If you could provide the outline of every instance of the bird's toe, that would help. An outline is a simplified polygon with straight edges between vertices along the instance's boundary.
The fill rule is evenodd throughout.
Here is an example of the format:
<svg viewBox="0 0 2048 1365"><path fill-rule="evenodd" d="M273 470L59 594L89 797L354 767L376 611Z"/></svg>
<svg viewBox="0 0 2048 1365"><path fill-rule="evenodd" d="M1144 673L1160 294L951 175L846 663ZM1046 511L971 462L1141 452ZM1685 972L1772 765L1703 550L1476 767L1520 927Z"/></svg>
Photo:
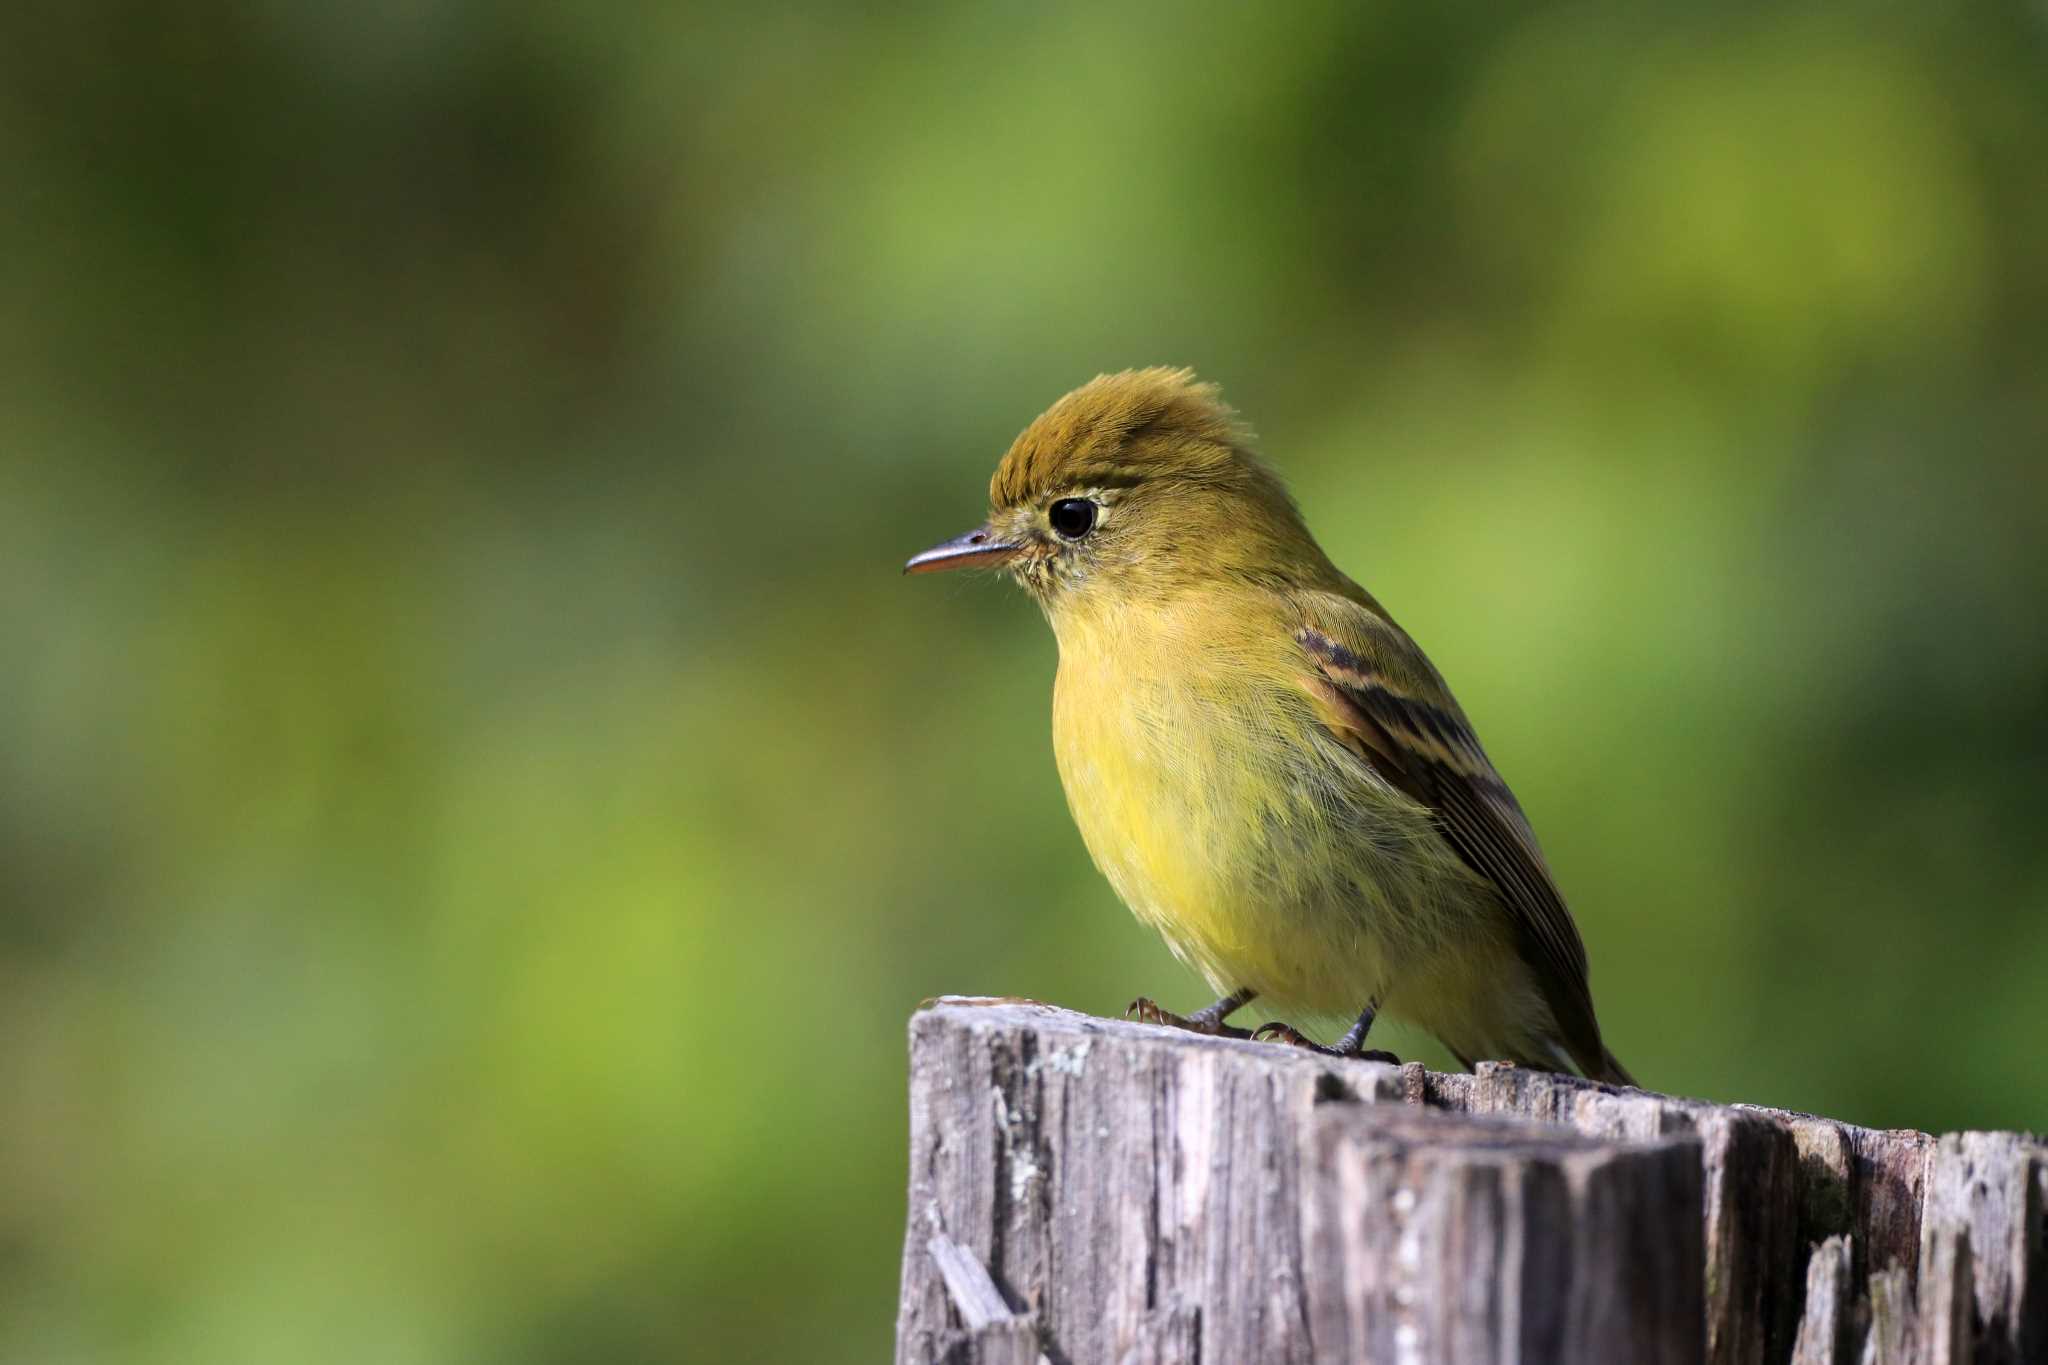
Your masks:
<svg viewBox="0 0 2048 1365"><path fill-rule="evenodd" d="M1240 1039L1251 1038L1250 1032L1213 1018L1181 1016L1165 1009L1149 998L1141 997L1132 1001L1125 1011L1125 1018L1131 1021L1174 1028L1206 1035Z"/></svg>

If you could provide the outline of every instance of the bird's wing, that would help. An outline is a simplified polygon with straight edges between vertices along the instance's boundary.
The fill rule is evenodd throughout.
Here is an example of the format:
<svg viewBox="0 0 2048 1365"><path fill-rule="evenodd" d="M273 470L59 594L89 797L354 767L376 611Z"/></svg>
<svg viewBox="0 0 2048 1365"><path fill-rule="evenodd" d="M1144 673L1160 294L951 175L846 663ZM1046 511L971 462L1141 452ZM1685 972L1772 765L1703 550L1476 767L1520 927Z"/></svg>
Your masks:
<svg viewBox="0 0 2048 1365"><path fill-rule="evenodd" d="M1607 1066L1589 990L1586 954L1579 933L1550 875L1534 833L1514 796L1494 768L1457 703L1418 646L1394 622L1349 598L1316 592L1306 599L1296 638L1313 670L1303 678L1327 727L1394 786L1431 810L1445 838L1468 865L1494 885L1513 919L1519 953L1532 971L1574 1061L1589 1075L1601 1075Z"/></svg>

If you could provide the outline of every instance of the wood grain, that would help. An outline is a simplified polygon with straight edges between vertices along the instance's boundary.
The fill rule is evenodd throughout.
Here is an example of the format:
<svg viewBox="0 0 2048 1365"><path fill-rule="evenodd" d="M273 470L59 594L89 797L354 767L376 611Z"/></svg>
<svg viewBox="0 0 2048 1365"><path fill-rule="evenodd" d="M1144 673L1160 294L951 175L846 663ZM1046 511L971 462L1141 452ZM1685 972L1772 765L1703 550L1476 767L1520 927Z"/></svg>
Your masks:
<svg viewBox="0 0 2048 1365"><path fill-rule="evenodd" d="M912 1018L910 1186L897 1340L897 1361L1088 1363L1706 1361L1719 1365L1919 1365L2048 1361L2048 1149L2028 1135L1887 1132L1753 1106L1721 1106L1485 1063L1471 1076L1432 1073L1075 1014L1030 1002L942 999Z"/></svg>

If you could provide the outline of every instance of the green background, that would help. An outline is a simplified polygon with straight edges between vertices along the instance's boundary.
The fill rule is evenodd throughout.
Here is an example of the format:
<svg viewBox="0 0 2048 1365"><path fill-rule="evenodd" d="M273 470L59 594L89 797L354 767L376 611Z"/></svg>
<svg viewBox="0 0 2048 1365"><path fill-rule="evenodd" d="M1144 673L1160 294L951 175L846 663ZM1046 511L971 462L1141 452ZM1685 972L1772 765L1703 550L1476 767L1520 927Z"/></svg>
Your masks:
<svg viewBox="0 0 2048 1365"><path fill-rule="evenodd" d="M1187 1007L1204 996L1094 874L1066 815L1047 744L1053 642L1028 601L1000 581L899 578L907 554L977 522L995 459L1047 402L1105 368L1190 363L1246 412L1336 560L1385 599L1448 674L1534 819L1589 943L1602 1018L1617 1052L1652 1086L1922 1128L2048 1126L2048 849L2041 827L2048 726L2048 21L2037 4L1851 8L1469 5L686 7L257 2L11 7L0 64L0 1359L42 1362L874 1361L887 1351L901 1243L905 1016L937 992L1025 994L1108 1014L1141 992Z"/></svg>

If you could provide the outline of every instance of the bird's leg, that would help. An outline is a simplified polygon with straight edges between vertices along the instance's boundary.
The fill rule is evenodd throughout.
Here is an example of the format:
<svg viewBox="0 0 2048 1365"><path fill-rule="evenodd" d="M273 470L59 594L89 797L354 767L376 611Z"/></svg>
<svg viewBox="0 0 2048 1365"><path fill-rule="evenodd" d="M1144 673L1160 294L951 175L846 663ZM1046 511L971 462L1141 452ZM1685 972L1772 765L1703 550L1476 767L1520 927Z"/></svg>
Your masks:
<svg viewBox="0 0 2048 1365"><path fill-rule="evenodd" d="M1269 1023L1254 1031L1253 1036L1260 1040L1285 1043L1328 1056L1366 1060L1399 1065L1399 1059L1389 1052L1364 1049L1363 1045L1376 1017L1377 1000L1365 1008L1355 1022L1334 1047L1327 1047L1314 1042L1289 1025L1279 1022Z"/></svg>
<svg viewBox="0 0 2048 1365"><path fill-rule="evenodd" d="M1177 1015L1165 1010L1151 999L1142 997L1134 1001L1127 1007L1126 1018L1141 1022L1179 1028L1203 1034L1243 1039L1252 1037L1248 1030L1227 1025L1223 1020L1256 997L1252 989L1240 989L1186 1016Z"/></svg>
<svg viewBox="0 0 2048 1365"><path fill-rule="evenodd" d="M1363 1046L1376 1016L1377 1001L1368 1004L1354 1023L1339 1042L1336 1050L1343 1055L1395 1065L1400 1065L1399 1058L1386 1050L1368 1050Z"/></svg>
<svg viewBox="0 0 2048 1365"><path fill-rule="evenodd" d="M1205 1006L1188 1016L1188 1025L1199 1031L1214 1031L1222 1028L1227 1017L1256 998L1256 992L1248 988L1243 988Z"/></svg>

